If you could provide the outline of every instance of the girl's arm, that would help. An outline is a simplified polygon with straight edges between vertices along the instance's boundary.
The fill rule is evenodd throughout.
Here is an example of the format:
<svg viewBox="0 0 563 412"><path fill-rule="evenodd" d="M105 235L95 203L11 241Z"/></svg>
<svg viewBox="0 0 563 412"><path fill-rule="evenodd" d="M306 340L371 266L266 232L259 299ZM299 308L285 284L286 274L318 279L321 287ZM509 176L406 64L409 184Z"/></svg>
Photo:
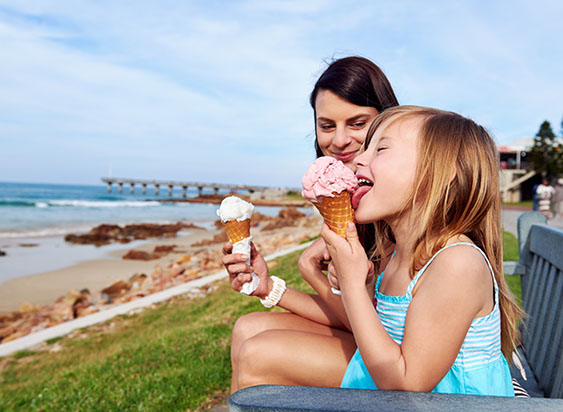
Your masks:
<svg viewBox="0 0 563 412"><path fill-rule="evenodd" d="M262 299L266 297L272 289L273 283L269 276L267 264L262 256L252 243L251 248L251 266L246 264L247 257L240 254L232 254L232 244L226 243L223 247L223 251L224 255L222 261L226 268L230 277L232 288L239 292L243 283L251 279L250 273L254 272L260 279L260 283L253 295ZM313 295L288 287L277 305L287 310L308 319L327 326L343 329L347 329L346 325L340 320L339 316L335 315L330 306L326 304L322 297L317 295ZM341 306L342 313L345 317L343 306ZM333 295L336 299L340 300L340 297ZM332 294L328 286L328 293ZM319 269L322 276L326 278ZM311 270L312 266L306 269ZM306 266L304 262L299 262Z"/></svg>
<svg viewBox="0 0 563 412"><path fill-rule="evenodd" d="M396 344L385 330L365 290L363 279L367 273L367 258L358 240L354 226L349 225L346 241L323 226L322 235L327 243L341 286L343 303L349 318L353 333L364 362L378 388L414 391L431 391L448 371L455 360L472 321L478 315L492 311L492 281L489 269L479 252L471 248L455 247L441 253L427 269L408 310L402 345Z"/></svg>

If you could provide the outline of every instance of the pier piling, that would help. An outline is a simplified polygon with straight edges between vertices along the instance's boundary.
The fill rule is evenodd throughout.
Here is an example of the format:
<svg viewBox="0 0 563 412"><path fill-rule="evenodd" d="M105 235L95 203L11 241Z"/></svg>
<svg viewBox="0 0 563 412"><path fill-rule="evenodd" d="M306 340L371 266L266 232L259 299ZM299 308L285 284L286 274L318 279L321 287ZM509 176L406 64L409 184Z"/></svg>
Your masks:
<svg viewBox="0 0 563 412"><path fill-rule="evenodd" d="M134 194L136 184L142 185L142 194L146 196L147 185L153 185L155 189L155 196L159 197L159 192L160 186L168 186L168 195L172 198L174 186L178 186L182 188L182 196L186 199L188 187L193 187L197 188L198 196L202 196L204 187L212 189L214 194L218 196L220 188L227 192L236 193L240 191L246 191L251 194L257 192L261 192L267 189L267 187L261 186L236 185L232 184L205 183L197 182L186 182L164 181L137 179L109 178L102 178L102 181L106 183L108 193L112 193L112 186L114 183L118 185L118 190L120 194L123 193L123 184L130 184L130 193Z"/></svg>

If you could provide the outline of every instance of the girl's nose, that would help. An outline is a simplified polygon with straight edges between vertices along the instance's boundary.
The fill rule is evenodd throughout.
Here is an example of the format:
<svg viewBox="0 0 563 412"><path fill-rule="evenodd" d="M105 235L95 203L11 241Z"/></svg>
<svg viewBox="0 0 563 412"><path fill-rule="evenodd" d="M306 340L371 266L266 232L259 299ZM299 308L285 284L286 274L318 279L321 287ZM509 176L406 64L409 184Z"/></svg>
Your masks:
<svg viewBox="0 0 563 412"><path fill-rule="evenodd" d="M353 163L354 167L355 165L356 170L360 167L365 167L367 164L367 152L365 151L363 152L354 158Z"/></svg>

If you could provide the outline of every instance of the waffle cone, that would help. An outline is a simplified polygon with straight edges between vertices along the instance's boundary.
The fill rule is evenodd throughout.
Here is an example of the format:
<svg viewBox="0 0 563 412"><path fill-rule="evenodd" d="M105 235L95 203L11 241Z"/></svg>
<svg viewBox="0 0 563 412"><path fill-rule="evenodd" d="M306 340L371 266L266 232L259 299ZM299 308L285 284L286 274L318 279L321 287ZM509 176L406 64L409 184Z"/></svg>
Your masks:
<svg viewBox="0 0 563 412"><path fill-rule="evenodd" d="M330 228L332 230L342 237L346 237L346 226L348 222L354 222L354 218L350 195L348 191L344 190L343 192L337 194L333 197L322 197L314 204L320 212L323 217L325 222Z"/></svg>
<svg viewBox="0 0 563 412"><path fill-rule="evenodd" d="M245 219L247 220L241 221L233 220L224 222L225 229L227 233L229 239L233 244L242 240L246 238L250 237L250 219Z"/></svg>

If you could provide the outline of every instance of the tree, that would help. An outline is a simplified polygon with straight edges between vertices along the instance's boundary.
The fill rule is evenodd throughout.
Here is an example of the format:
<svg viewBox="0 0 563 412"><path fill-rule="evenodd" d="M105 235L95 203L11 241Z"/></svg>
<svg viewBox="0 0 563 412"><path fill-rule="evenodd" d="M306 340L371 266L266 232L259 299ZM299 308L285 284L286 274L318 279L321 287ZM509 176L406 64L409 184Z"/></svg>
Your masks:
<svg viewBox="0 0 563 412"><path fill-rule="evenodd" d="M529 158L533 165L535 171L549 178L559 177L563 175L563 138L556 137L549 122L546 120L541 125L534 139L534 143L529 153ZM562 122L562 130L563 128L563 120Z"/></svg>

